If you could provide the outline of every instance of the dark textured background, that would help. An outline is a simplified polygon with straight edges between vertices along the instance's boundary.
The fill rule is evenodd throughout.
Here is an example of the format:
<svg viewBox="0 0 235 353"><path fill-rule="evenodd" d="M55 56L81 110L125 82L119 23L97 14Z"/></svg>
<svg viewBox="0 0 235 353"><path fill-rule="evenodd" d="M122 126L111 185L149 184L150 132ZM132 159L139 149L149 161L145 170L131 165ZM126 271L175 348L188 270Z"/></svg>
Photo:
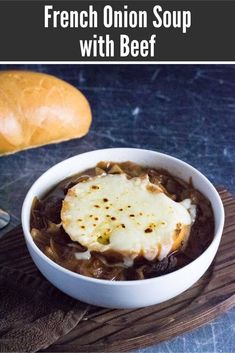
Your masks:
<svg viewBox="0 0 235 353"><path fill-rule="evenodd" d="M93 122L89 134L81 139L22 152L14 155L0 158L0 206L10 211L12 218L11 224L5 231L10 229L20 222L20 209L27 190L36 178L55 163L81 152L108 147L134 147L151 149L167 153L182 159L199 169L216 185L224 185L235 194L235 184L234 180L235 166L235 65L56 65L0 65L0 69L19 68L35 70L53 74L77 86L87 97L93 110ZM165 343L140 351L148 353L157 352L180 352L235 353L235 308L202 328Z"/></svg>

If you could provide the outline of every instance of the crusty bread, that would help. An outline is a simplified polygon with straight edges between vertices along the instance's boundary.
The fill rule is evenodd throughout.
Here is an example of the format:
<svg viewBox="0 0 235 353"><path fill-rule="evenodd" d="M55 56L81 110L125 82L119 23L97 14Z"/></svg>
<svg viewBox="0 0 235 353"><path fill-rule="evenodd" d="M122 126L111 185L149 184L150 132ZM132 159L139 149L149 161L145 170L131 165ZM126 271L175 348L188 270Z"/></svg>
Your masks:
<svg viewBox="0 0 235 353"><path fill-rule="evenodd" d="M43 145L67 140L85 135L88 131L91 121L91 110L88 101L80 91L71 85L55 77L46 74L24 71L4 71L0 73L0 155L16 152L25 149Z"/></svg>

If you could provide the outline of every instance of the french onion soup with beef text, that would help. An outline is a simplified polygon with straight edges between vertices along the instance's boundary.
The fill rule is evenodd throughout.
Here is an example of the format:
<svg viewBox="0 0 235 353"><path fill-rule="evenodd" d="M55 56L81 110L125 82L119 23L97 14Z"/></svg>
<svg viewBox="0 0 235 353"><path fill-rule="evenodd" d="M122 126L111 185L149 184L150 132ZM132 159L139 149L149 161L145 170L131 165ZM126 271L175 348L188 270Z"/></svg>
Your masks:
<svg viewBox="0 0 235 353"><path fill-rule="evenodd" d="M128 161L123 163L101 162L95 167L63 180L41 199L35 198L31 213L31 233L34 241L41 251L52 260L63 267L82 275L99 279L114 280L139 280L163 275L179 269L196 259L212 242L214 231L214 221L213 212L209 200L193 187L192 182L187 183L163 170L159 170L141 166Z"/></svg>

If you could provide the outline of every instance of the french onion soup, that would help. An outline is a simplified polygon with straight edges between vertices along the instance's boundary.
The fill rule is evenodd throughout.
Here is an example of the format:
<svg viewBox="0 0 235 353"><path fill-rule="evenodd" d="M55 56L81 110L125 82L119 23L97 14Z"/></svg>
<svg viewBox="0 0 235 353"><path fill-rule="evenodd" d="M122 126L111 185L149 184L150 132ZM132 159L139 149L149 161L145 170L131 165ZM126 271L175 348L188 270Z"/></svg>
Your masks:
<svg viewBox="0 0 235 353"><path fill-rule="evenodd" d="M213 212L209 201L199 191L195 189L190 181L186 183L164 170L158 170L140 166L131 162L118 163L108 162L99 162L96 167L70 177L62 181L40 200L35 198L32 208L31 219L31 233L35 243L45 255L58 264L70 270L89 277L111 280L135 280L155 277L172 272L186 265L198 257L210 244L213 238L214 230L214 223Z"/></svg>

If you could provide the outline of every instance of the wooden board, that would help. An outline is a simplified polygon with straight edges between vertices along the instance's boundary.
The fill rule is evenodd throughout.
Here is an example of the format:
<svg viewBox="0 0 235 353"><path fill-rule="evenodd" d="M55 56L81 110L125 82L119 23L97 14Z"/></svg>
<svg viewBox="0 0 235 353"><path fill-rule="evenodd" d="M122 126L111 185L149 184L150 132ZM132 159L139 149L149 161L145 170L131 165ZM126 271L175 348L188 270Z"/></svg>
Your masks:
<svg viewBox="0 0 235 353"><path fill-rule="evenodd" d="M235 305L235 282L234 278L235 268L235 200L229 192L220 187L219 191L225 208L226 220L222 240L215 261L204 276L191 288L177 297L164 303L146 308L127 310L113 310L90 306L87 313L78 326L65 336L60 338L55 344L44 351L47 352L118 352L145 347L149 345L170 339L180 334L198 327L213 319L218 315ZM40 276L27 251L20 226L3 237L0 241L0 266L8 266L19 269L36 276Z"/></svg>

